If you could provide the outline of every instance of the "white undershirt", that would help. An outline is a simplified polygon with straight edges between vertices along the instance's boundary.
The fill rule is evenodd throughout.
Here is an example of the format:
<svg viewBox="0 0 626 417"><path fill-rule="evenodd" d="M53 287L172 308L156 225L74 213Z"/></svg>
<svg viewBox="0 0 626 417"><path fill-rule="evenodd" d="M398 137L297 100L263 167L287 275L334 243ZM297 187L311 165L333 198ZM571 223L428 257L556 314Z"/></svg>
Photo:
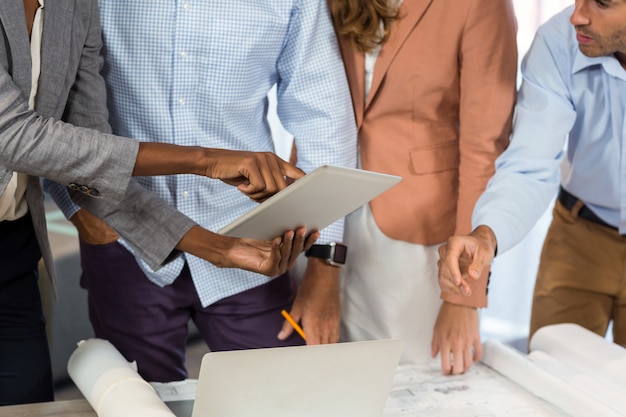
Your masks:
<svg viewBox="0 0 626 417"><path fill-rule="evenodd" d="M9 220L15 220L24 216L28 211L28 207L25 198L25 194L27 185L28 175L14 172L6 188L0 198L0 221ZM38 0L39 6L36 12L31 33L31 49L32 71L32 85L29 100L29 108L33 110L37 93L41 67L41 42L43 27L43 12L44 0Z"/></svg>
<svg viewBox="0 0 626 417"><path fill-rule="evenodd" d="M365 73L364 80L365 84L364 89L365 94L364 95L365 102L367 102L368 97L372 82L374 69L376 61L381 49L381 45L378 45L371 51L365 54ZM381 23L381 32L382 30L382 21Z"/></svg>

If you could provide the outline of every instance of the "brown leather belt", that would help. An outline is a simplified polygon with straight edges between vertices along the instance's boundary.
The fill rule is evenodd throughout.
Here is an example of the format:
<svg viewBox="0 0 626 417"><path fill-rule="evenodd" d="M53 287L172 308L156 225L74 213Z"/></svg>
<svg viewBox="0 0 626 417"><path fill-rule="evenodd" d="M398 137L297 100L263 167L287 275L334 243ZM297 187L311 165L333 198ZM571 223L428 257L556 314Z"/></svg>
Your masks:
<svg viewBox="0 0 626 417"><path fill-rule="evenodd" d="M595 214L584 204L578 212L578 216L585 219L603 226L608 227L612 229L617 230L617 228L607 223L601 219ZM561 187L560 187L558 199L563 206L571 211L574 206L579 200L577 197L571 194Z"/></svg>

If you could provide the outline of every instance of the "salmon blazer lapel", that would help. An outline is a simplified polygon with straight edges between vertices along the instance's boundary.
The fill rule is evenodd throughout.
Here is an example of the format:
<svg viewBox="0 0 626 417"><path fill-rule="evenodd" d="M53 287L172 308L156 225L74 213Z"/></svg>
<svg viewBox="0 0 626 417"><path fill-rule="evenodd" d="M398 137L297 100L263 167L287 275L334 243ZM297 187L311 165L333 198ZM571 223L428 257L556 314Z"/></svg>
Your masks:
<svg viewBox="0 0 626 417"><path fill-rule="evenodd" d="M364 99L364 71L365 59L364 54L355 50L345 36L340 36L339 42L352 98L357 126L359 129L362 123L365 106Z"/></svg>
<svg viewBox="0 0 626 417"><path fill-rule="evenodd" d="M382 48L376 62L373 75L372 83L368 97L368 101L365 105L365 112L376 95L381 84L391 63L407 38L416 25L417 25L433 0L403 0L399 10L397 19L393 23L390 32L390 36Z"/></svg>

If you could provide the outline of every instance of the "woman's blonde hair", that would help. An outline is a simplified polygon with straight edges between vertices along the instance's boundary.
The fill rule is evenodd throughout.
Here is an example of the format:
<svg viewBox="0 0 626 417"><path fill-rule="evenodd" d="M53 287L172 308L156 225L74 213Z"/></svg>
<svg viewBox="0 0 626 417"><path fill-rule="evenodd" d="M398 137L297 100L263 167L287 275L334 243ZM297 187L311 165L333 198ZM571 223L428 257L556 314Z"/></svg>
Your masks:
<svg viewBox="0 0 626 417"><path fill-rule="evenodd" d="M390 5L388 0L330 0L330 8L333 19L338 35L347 37L354 48L361 52L368 52L386 41L389 35L389 31L392 21L397 17L397 7ZM381 21L383 28L382 34L380 30Z"/></svg>

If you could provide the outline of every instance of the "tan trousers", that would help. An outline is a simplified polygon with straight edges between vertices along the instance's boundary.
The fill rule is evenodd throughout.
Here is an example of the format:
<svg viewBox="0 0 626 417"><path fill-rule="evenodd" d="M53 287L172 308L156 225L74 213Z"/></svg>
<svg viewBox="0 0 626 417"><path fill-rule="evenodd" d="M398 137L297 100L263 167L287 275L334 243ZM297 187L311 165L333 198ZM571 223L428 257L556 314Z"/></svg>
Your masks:
<svg viewBox="0 0 626 417"><path fill-rule="evenodd" d="M531 337L537 329L547 325L561 323L576 323L604 337L610 321L613 320L613 338L615 343L626 346L626 237L620 236L617 231L578 217L577 212L580 208L575 205L571 212L557 201L553 213L553 220L548 232L541 256L538 274L534 292L530 330Z"/></svg>

